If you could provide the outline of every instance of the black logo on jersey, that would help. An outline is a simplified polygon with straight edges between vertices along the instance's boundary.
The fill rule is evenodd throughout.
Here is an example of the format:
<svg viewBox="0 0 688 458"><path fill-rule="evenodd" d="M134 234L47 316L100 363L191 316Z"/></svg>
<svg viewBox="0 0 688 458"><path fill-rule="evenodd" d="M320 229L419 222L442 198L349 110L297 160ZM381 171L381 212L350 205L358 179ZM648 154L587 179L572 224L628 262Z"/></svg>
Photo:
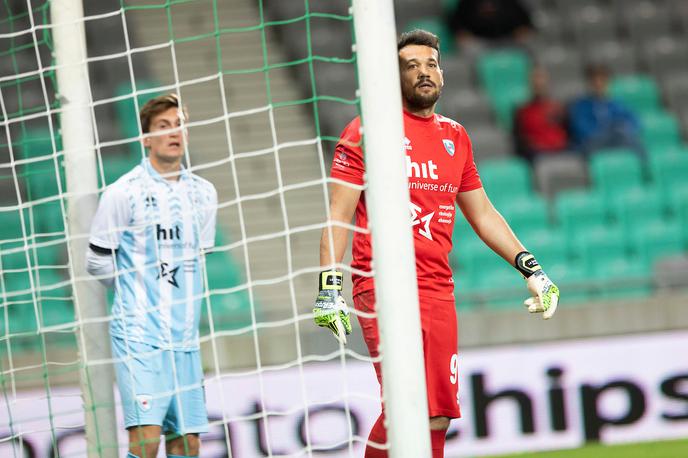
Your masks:
<svg viewBox="0 0 688 458"><path fill-rule="evenodd" d="M172 285L177 288L179 288L178 281L177 283L176 276L179 269L179 266L169 269L169 264L164 262L160 264L160 272L157 278L160 279L166 279L168 283Z"/></svg>
<svg viewBox="0 0 688 458"><path fill-rule="evenodd" d="M170 228L163 228L160 224L156 224L156 232L157 240L181 240L181 226L175 225Z"/></svg>
<svg viewBox="0 0 688 458"><path fill-rule="evenodd" d="M157 207L157 200L155 196L151 195L147 195L144 199L145 205L146 208L153 207Z"/></svg>

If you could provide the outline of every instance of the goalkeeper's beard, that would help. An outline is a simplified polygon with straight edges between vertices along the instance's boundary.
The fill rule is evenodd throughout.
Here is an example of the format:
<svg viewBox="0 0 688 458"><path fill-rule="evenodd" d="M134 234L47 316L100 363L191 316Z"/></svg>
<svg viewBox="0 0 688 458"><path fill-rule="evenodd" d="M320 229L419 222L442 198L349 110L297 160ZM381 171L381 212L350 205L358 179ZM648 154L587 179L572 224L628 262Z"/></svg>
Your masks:
<svg viewBox="0 0 688 458"><path fill-rule="evenodd" d="M403 95L407 108L412 111L417 111L429 109L435 105L439 99L441 94L441 89L436 87L433 92L424 94L418 91L415 86L409 91L403 91Z"/></svg>

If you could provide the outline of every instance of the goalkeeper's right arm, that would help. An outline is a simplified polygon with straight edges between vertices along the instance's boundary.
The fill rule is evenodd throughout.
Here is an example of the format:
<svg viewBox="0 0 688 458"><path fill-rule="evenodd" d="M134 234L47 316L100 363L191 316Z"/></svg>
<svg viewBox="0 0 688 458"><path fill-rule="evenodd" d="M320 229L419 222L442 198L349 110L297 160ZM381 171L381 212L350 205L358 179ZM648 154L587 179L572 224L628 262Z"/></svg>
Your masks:
<svg viewBox="0 0 688 458"><path fill-rule="evenodd" d="M351 327L347 304L341 294L343 282L343 273L337 269L337 264L341 263L346 249L349 229L332 223L336 222L351 224L361 191L342 184L333 183L330 187L330 218L328 226L323 229L320 245L320 263L322 268L327 269L319 274L318 285L319 292L313 310L315 323L319 326L331 329L337 339L346 344L346 335L351 333Z"/></svg>
<svg viewBox="0 0 688 458"><path fill-rule="evenodd" d="M113 256L113 250L109 250L90 244L86 254L86 268L87 272L98 279L105 287L110 287L114 284L115 266Z"/></svg>

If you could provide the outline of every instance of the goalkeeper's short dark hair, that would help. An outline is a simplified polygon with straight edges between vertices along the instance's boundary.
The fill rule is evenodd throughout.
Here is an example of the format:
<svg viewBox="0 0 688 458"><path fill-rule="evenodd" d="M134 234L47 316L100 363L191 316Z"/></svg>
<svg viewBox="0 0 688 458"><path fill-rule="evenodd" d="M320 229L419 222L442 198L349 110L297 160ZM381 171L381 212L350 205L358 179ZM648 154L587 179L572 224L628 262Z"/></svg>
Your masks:
<svg viewBox="0 0 688 458"><path fill-rule="evenodd" d="M438 52L438 62L440 55L440 40L438 36L428 31L420 29L416 29L403 33L399 36L397 47L399 52L403 48L410 45L418 45L431 47Z"/></svg>
<svg viewBox="0 0 688 458"><path fill-rule="evenodd" d="M150 132L150 124L153 118L159 114L164 112L171 108L180 108L185 119L188 119L188 113L185 106L180 106L180 103L178 95L174 93L161 95L149 100L140 110L140 119L142 131L144 134Z"/></svg>

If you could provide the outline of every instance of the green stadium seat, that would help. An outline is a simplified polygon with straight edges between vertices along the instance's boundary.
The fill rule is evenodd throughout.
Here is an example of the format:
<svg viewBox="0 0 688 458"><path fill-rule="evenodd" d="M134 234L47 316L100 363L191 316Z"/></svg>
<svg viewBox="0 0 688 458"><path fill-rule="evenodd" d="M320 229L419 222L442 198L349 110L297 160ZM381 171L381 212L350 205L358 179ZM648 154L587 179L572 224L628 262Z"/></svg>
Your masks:
<svg viewBox="0 0 688 458"><path fill-rule="evenodd" d="M540 264L546 267L551 265L569 261L569 255L571 251L567 238L562 231L555 229L541 229L543 230L529 232L520 237L522 242L529 251L534 254Z"/></svg>
<svg viewBox="0 0 688 458"><path fill-rule="evenodd" d="M660 144L656 145L646 145L646 149L648 153L649 160L651 161L659 159L661 157L675 155L683 155L688 156L688 145L684 144L672 144L668 145L664 144Z"/></svg>
<svg viewBox="0 0 688 458"><path fill-rule="evenodd" d="M524 308L523 302L527 297L528 293L523 278L513 267L509 265L500 258L501 263L493 267L488 271L483 271L481 276L476 279L478 291L477 292L489 308L510 309Z"/></svg>
<svg viewBox="0 0 688 458"><path fill-rule="evenodd" d="M628 150L622 149L615 149L613 150L601 150L596 152L590 159L590 170L594 187L602 193L608 199L618 195L631 188L639 186L643 181L643 174L640 160L637 155Z"/></svg>
<svg viewBox="0 0 688 458"><path fill-rule="evenodd" d="M584 268L591 272L597 272L601 270L600 266L605 266L608 262L620 259L624 259L628 257L628 250L626 238L622 229L617 226L601 226L590 230L580 234L579 239L580 252Z"/></svg>
<svg viewBox="0 0 688 458"><path fill-rule="evenodd" d="M636 227L632 234L633 249L640 259L644 261L648 266L652 266L657 259L667 255L675 255L686 251L686 246L684 243L682 229L679 222L666 220L662 221L654 220L644 221L644 222Z"/></svg>
<svg viewBox="0 0 688 458"><path fill-rule="evenodd" d="M416 29L420 29L428 31L436 35L440 40L440 50L443 55L448 55L454 53L456 49L454 37L444 18L438 17L424 17L408 22L405 27L406 32Z"/></svg>
<svg viewBox="0 0 688 458"><path fill-rule="evenodd" d="M485 53L479 57L477 64L478 76L497 114L499 120L503 127L510 128L512 112L516 105L529 97L529 83L530 61L525 51L515 50L499 50Z"/></svg>
<svg viewBox="0 0 688 458"><path fill-rule="evenodd" d="M130 82L126 82L119 85L115 91L115 96L128 96L127 98L115 102L115 109L121 132L123 138L133 138L140 136L139 127L139 117L138 110L149 100L161 94L159 91L155 92L149 92L137 95L137 103L135 103L132 86ZM137 82L136 88L138 91L154 89L160 85L153 81L144 80ZM129 143L129 151L135 157L142 157L142 147L139 141L136 140Z"/></svg>
<svg viewBox="0 0 688 458"><path fill-rule="evenodd" d="M676 187L670 197L669 206L671 212L674 218L679 224L682 229L682 231L684 246L688 247L688 182Z"/></svg>
<svg viewBox="0 0 688 458"><path fill-rule="evenodd" d="M105 181L105 185L111 185L122 176L134 168L140 161L139 157L132 155L116 155L111 156L103 156L102 160L103 174ZM99 184L102 188L101 177L99 173Z"/></svg>
<svg viewBox="0 0 688 458"><path fill-rule="evenodd" d="M63 251L64 247L60 245L46 245L34 246L24 249L23 244L19 243L13 244L6 244L0 253L0 257L2 264L2 269L7 270L27 269L30 266L53 266L58 264L63 256Z"/></svg>
<svg viewBox="0 0 688 458"><path fill-rule="evenodd" d="M641 119L643 142L646 146L652 146L653 148L678 146L681 142L680 127L676 117L669 113L661 111L642 114Z"/></svg>
<svg viewBox="0 0 688 458"><path fill-rule="evenodd" d="M515 198L519 198L523 196L530 196L534 193L531 176L531 170L526 161L520 158L508 158L506 159L483 161L479 164L478 168L481 179L486 192L492 201L500 208L502 204L507 204Z"/></svg>
<svg viewBox="0 0 688 458"><path fill-rule="evenodd" d="M0 242L3 243L12 240L22 240L24 236L30 235L30 222L28 212L24 210L24 215L23 226L26 230L22 232L22 221L20 211L16 209L2 209L0 212Z"/></svg>
<svg viewBox="0 0 688 458"><path fill-rule="evenodd" d="M615 220L618 221L626 233L630 234L638 227L649 221L661 221L665 216L665 202L659 190L653 187L637 187L628 190L612 199L610 203L610 210Z"/></svg>
<svg viewBox="0 0 688 458"><path fill-rule="evenodd" d="M229 292L223 291L241 285L243 277L239 269L230 256L223 252L217 252L206 255L206 268L208 279L210 307L213 318L213 325L215 330L230 330L242 328L251 324L251 304L247 289ZM203 328L209 327L209 318L207 314L207 303L202 305L203 316L201 320Z"/></svg>
<svg viewBox="0 0 688 458"><path fill-rule="evenodd" d="M62 156L54 157L54 153L62 151L61 139L58 135L55 141L56 146L54 148L49 129L36 129L25 131L20 138L18 150L22 159L41 159L34 162L27 163L18 167L20 175L28 185L29 200L34 200L59 194L59 190L66 191L66 184ZM57 176L59 175L60 181L59 186Z"/></svg>
<svg viewBox="0 0 688 458"><path fill-rule="evenodd" d="M611 82L609 88L609 92L612 97L621 101L637 114L658 110L660 106L660 94L656 82L650 77L639 75L626 75L615 77Z"/></svg>
<svg viewBox="0 0 688 458"><path fill-rule="evenodd" d="M533 228L547 228L550 226L549 217L549 211L547 201L534 192L530 197L524 196L513 200L504 205L502 208L498 208L516 235L522 234L527 232Z"/></svg>
<svg viewBox="0 0 688 458"><path fill-rule="evenodd" d="M566 236L568 241L575 241L578 234L587 230L592 227L603 226L608 224L605 199L601 193L594 191L580 190L561 191L556 197L555 206L557 219Z"/></svg>
<svg viewBox="0 0 688 458"><path fill-rule="evenodd" d="M65 230L65 216L62 209L62 204L60 199L56 199L38 203L34 203L31 207L31 211L33 216L35 229L36 233L44 234L57 233L63 233ZM65 204L64 202L66 212L66 201Z"/></svg>
<svg viewBox="0 0 688 458"><path fill-rule="evenodd" d="M600 300L627 298L640 298L647 297L652 294L651 277L651 266L641 259L623 257L625 258L611 258L602 264L598 264L595 275L597 282L595 296Z"/></svg>
<svg viewBox="0 0 688 458"><path fill-rule="evenodd" d="M679 187L688 181L688 151L684 152L676 152L650 158L650 166L654 181L660 188L665 196L669 198L673 193L674 188Z"/></svg>

